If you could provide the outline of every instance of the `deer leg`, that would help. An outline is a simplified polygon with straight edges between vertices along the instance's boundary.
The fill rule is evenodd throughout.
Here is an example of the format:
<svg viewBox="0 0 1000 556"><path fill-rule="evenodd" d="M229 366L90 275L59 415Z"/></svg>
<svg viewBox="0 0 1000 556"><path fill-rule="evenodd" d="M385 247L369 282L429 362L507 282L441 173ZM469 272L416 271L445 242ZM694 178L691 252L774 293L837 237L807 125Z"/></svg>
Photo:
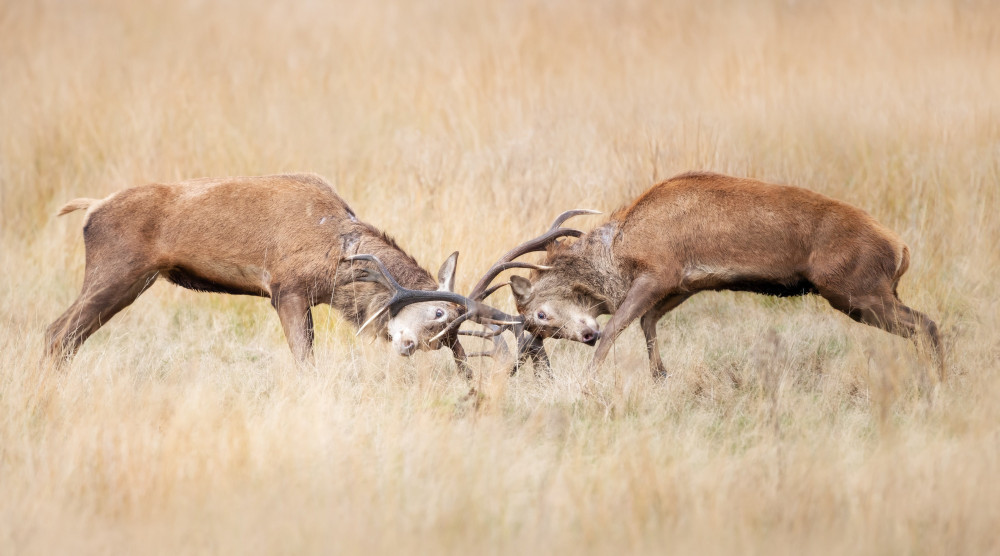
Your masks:
<svg viewBox="0 0 1000 556"><path fill-rule="evenodd" d="M916 346L918 351L925 353L928 348L932 351L930 359L936 363L939 380L943 382L946 376L943 351L937 324L926 315L910 308L894 297L886 297L874 305L869 311L874 315L870 320L865 318L866 312L862 316L864 323L879 327L889 332L912 340Z"/></svg>
<svg viewBox="0 0 1000 556"><path fill-rule="evenodd" d="M547 377L552 378L551 364L546 351L545 351L542 338L537 336L526 333L523 342L523 346L519 346L519 365L522 365L529 360L533 365L536 376L543 372Z"/></svg>
<svg viewBox="0 0 1000 556"><path fill-rule="evenodd" d="M311 303L307 297L298 293L280 292L272 298L272 303L278 314L287 342L298 364L313 363L313 350L314 330L311 312Z"/></svg>
<svg viewBox="0 0 1000 556"><path fill-rule="evenodd" d="M869 295L853 297L835 296L825 296L833 307L845 313L856 321L880 328L893 334L910 339L917 345L918 351L922 351L928 347L933 351L932 357L937 363L939 380L944 381L945 377L944 356L937 324L924 314L914 310L905 305L893 294ZM927 342L923 346L920 342Z"/></svg>
<svg viewBox="0 0 1000 556"><path fill-rule="evenodd" d="M925 314L912 309L896 299L895 314L903 316L907 319L913 321L913 327L917 333L910 336L919 350L930 349L932 353L931 359L936 361L939 381L943 382L946 378L946 372L944 352L937 324Z"/></svg>
<svg viewBox="0 0 1000 556"><path fill-rule="evenodd" d="M458 370L467 380L471 380L473 378L473 374L471 368L468 364L468 357L456 333L450 336L447 345L451 350Z"/></svg>
<svg viewBox="0 0 1000 556"><path fill-rule="evenodd" d="M552 377L551 366L547 353L544 348L543 339L524 331L523 335L517 338L517 356L514 364L509 371L510 376L516 375L520 367L524 366L529 361L534 365L536 377L541 370L550 377Z"/></svg>
<svg viewBox="0 0 1000 556"><path fill-rule="evenodd" d="M92 275L85 278L84 285L80 295L68 309L46 329L46 358L57 366L61 366L68 362L87 339L117 313L129 305L155 281L157 274L154 272L134 273L126 279L98 280Z"/></svg>
<svg viewBox="0 0 1000 556"><path fill-rule="evenodd" d="M688 298L687 294L670 295L658 302L655 306L644 313L639 322L645 337L651 372L655 378L664 378L667 374L660 355L657 343L656 325L661 318Z"/></svg>
<svg viewBox="0 0 1000 556"><path fill-rule="evenodd" d="M633 282L622 303L614 313L602 332L598 346L591 363L591 371L596 371L605 358L617 336L635 319L651 309L657 301L664 298L664 292L669 290L663 287L661 280L652 275L642 275Z"/></svg>
<svg viewBox="0 0 1000 556"><path fill-rule="evenodd" d="M529 347L529 355L534 367L536 375L541 371L545 373L550 379L553 376L550 361L546 351L544 348L542 338L535 337Z"/></svg>

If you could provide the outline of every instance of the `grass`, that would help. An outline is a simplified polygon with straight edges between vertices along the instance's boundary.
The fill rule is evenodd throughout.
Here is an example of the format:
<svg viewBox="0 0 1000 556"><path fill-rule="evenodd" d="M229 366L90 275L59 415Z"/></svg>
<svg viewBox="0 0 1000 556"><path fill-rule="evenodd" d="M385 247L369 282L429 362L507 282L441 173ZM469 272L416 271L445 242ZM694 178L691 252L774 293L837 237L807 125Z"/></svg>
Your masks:
<svg viewBox="0 0 1000 556"><path fill-rule="evenodd" d="M0 548L1 553L661 553L991 553L1000 550L995 531L1000 518L1000 332L1000 249L1000 9L990 2L592 2L265 3L20 2L0 1ZM69 371L47 382L35 372L44 330L79 292L84 262L80 214L53 218L62 202L152 181L307 170L327 176L362 218L386 229L432 271L453 249L460 249L459 288L468 289L493 259L570 207L612 211L660 179L695 168L802 185L860 206L901 235L911 248L912 264L899 289L904 302L938 319L948 344L950 377L930 406L917 389L925 365L906 341L851 322L815 298L776 301L747 294L700 294L660 323L661 352L672 376L661 384L649 378L641 335L634 326L621 336L589 396L580 392L580 371L592 352L586 346L551 341L555 379L503 375L487 361L478 364L474 397L442 351L402 360L382 344L368 344L325 308L317 309L317 370L297 371L267 301L187 292L160 282L86 343Z"/></svg>

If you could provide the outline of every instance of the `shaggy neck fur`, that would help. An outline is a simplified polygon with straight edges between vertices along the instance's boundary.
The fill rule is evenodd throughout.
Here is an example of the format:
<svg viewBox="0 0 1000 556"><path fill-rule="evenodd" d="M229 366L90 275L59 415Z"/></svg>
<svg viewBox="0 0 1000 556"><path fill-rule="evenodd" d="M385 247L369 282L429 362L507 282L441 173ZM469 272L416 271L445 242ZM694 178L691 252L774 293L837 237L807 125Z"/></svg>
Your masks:
<svg viewBox="0 0 1000 556"><path fill-rule="evenodd" d="M438 284L430 273L421 267L411 256L404 252L392 238L370 225L358 222L353 229L342 235L344 250L342 257L357 254L372 254L379 258L401 286L412 289L435 290ZM337 266L330 304L348 320L359 326L385 305L393 293L380 284L354 281L358 267L367 267L369 263L354 263L341 261ZM377 330L380 337L387 338L387 324L390 318L387 311L377 319L372 329Z"/></svg>
<svg viewBox="0 0 1000 556"><path fill-rule="evenodd" d="M544 297L577 298L581 303L595 308L596 314L613 313L624 299L631 281L630 273L625 272L613 249L620 225L613 221L593 230L574 242L562 242L550 248L544 265L553 267L551 271L533 272L534 290Z"/></svg>

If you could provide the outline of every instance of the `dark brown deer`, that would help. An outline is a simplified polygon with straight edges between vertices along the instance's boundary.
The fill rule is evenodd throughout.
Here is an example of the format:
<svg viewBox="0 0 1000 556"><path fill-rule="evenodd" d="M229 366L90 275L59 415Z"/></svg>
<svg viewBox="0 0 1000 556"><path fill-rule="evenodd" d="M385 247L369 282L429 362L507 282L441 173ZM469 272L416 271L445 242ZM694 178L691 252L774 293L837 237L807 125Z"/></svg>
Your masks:
<svg viewBox="0 0 1000 556"><path fill-rule="evenodd" d="M83 230L86 252L84 284L79 298L47 329L47 355L59 365L69 359L89 336L133 301L159 277L191 290L270 297L295 358L300 362L312 362L313 328L311 306L328 302L348 320L360 326L381 308L394 293L381 284L357 279L368 272L344 257L359 253L376 254L401 284L413 289L450 291L453 287L457 251L442 265L437 281L387 235L356 218L355 213L323 178L310 174L190 180L174 184L152 184L126 189L101 200L76 199L63 206L59 215L87 208ZM397 313L375 315L377 335L391 340L398 354L409 355L418 349L450 348L461 371L468 374L465 353L455 334L437 335L459 316L459 307L446 301L428 301L406 307Z"/></svg>
<svg viewBox="0 0 1000 556"><path fill-rule="evenodd" d="M616 211L606 223L572 242L551 245L541 268L532 272L531 280L513 275L510 283L525 330L539 338L564 338L597 345L591 368L599 366L622 330L638 317L645 336L652 372L659 376L666 374L656 342L656 325L661 317L697 292L716 290L746 291L789 297L815 292L852 319L916 341L918 348L929 346L937 360L940 379L944 380L944 360L937 326L929 317L904 305L896 295L897 284L909 265L909 249L898 237L861 209L808 190L709 173L688 173L652 187L630 205ZM612 314L602 334L594 317ZM511 260L531 249L514 248Z"/></svg>

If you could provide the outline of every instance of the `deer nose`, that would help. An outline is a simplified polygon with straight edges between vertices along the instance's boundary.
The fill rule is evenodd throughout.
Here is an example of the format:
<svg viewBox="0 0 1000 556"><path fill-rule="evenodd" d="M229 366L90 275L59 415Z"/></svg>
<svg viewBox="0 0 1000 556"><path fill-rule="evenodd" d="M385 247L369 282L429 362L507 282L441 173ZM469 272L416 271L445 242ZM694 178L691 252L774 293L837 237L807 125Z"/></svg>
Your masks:
<svg viewBox="0 0 1000 556"><path fill-rule="evenodd" d="M401 354L407 356L411 355L415 351L416 347L416 343L411 339L405 339L401 341Z"/></svg>
<svg viewBox="0 0 1000 556"><path fill-rule="evenodd" d="M583 343L590 345L594 345L600 336L600 332L589 328L585 328L581 333L581 339Z"/></svg>

